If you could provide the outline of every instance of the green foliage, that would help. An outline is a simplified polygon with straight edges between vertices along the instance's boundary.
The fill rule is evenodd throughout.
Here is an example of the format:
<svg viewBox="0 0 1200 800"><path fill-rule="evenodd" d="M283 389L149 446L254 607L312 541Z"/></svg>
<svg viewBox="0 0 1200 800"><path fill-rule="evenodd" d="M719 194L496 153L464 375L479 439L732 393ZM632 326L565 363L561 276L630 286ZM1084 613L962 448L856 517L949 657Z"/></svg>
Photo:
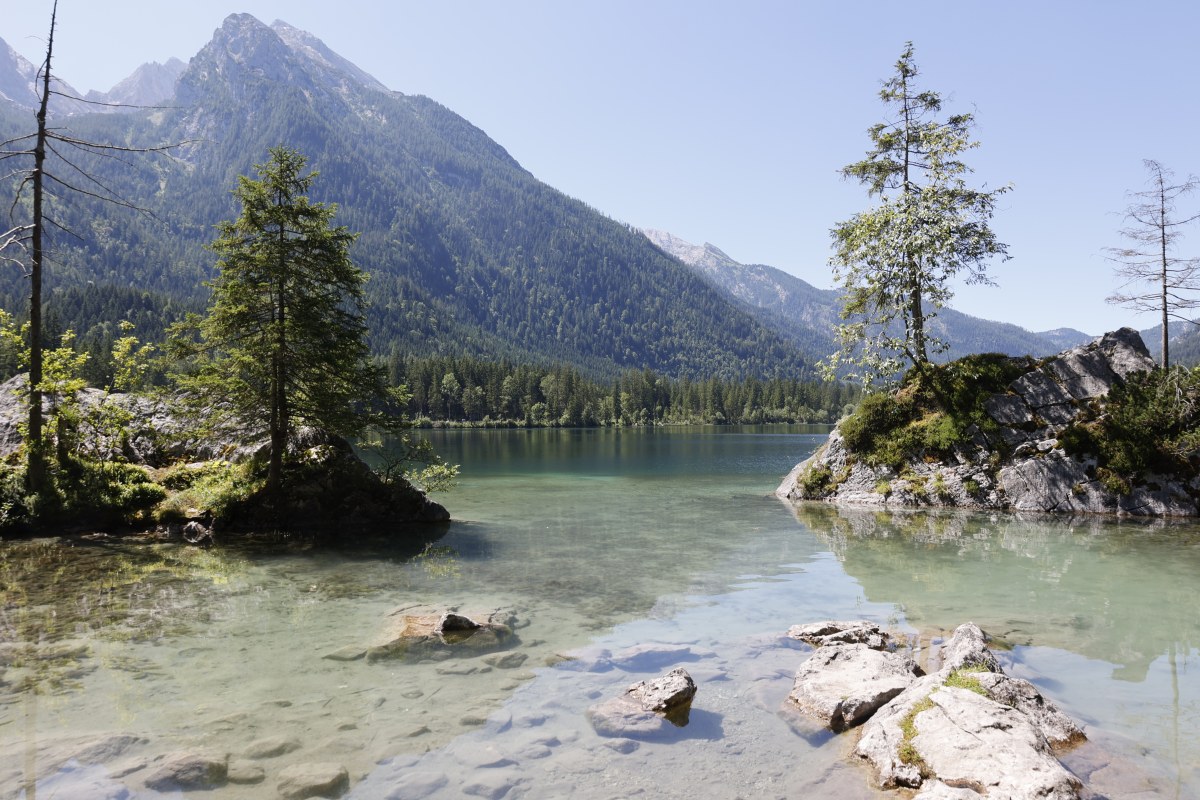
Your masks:
<svg viewBox="0 0 1200 800"><path fill-rule="evenodd" d="M269 482L278 489L286 443L296 425L312 425L343 436L355 436L369 425L395 425L394 394L385 386L382 368L369 362L362 288L367 276L350 261L349 248L355 237L346 228L331 226L336 207L310 201L307 195L316 174L305 174L306 157L287 147L273 147L267 163L256 166L260 179L240 178L234 193L243 210L235 221L221 223L211 248L218 256L219 276L209 284L214 294L207 315L177 326L173 343L176 354L190 359L179 385L192 393L210 424L236 430L248 425L269 431L272 443Z"/></svg>
<svg viewBox="0 0 1200 800"><path fill-rule="evenodd" d="M411 391L407 412L419 425L445 421L468 425L585 427L656 424L693 424L833 423L860 394L855 388L843 383L819 382L781 377L732 381L717 378L674 380L648 370L629 371L606 383L587 378L579 369L562 365L554 367L483 361L467 357L400 360L393 357L389 367L392 382L404 384Z"/></svg>
<svg viewBox="0 0 1200 800"><path fill-rule="evenodd" d="M879 97L893 109L892 122L876 124L867 131L873 146L864 160L844 167L843 176L865 184L869 196L881 198L878 206L834 226L834 277L845 296L837 335L840 349L823 364L828 374L850 374L866 383L893 379L905 361L922 368L931 356L946 350L946 344L930 334L926 325L951 297L950 281L965 273L967 283L990 283L985 267L992 256L1006 256L1007 246L998 241L988 225L997 199L1008 187L987 192L968 188L964 177L970 170L961 159L964 152L979 146L969 136L975 121L969 113L937 119L942 103L939 93L917 90L915 80L919 74L910 41L896 65L896 74L884 83Z"/></svg>
<svg viewBox="0 0 1200 800"><path fill-rule="evenodd" d="M1127 495L1131 490L1131 482L1148 473L1172 474L1191 477L1197 474L1197 465L1200 461L1200 370L1175 368L1135 374L1111 390L1101 416L1092 411L1093 418L1071 425L1059 435L1059 443L1070 454L1095 456L1100 464L1096 475L1109 491Z"/></svg>
<svg viewBox="0 0 1200 800"><path fill-rule="evenodd" d="M897 749L897 754L902 763L913 765L924 771L925 762L913 743L917 733L915 722L916 718L920 713L932 709L935 705L930 697L926 697L916 703L899 723L899 728L902 734L902 740Z"/></svg>
<svg viewBox="0 0 1200 800"><path fill-rule="evenodd" d="M250 462L235 464L219 461L209 461L197 466L179 465L167 469L159 478L159 482L170 491L155 511L156 519L161 522L181 521L207 511L217 518L223 517L233 508L263 488L264 480L261 469Z"/></svg>
<svg viewBox="0 0 1200 800"><path fill-rule="evenodd" d="M360 448L372 463L373 470L385 484L394 485L403 481L425 493L447 491L456 485L460 466L446 464L434 450L431 443L424 439L414 439L406 435L395 435L387 438L377 437L360 444Z"/></svg>
<svg viewBox="0 0 1200 800"><path fill-rule="evenodd" d="M854 413L840 424L841 433L849 450L870 464L899 468L905 461L922 456L945 457L968 438L972 426L987 433L998 426L985 411L985 402L991 395L1003 392L1011 382L1033 366L1032 359L981 353L946 364L911 370L897 389L868 394Z"/></svg>
<svg viewBox="0 0 1200 800"><path fill-rule="evenodd" d="M803 497L810 499L818 499L829 495L836 487L832 471L825 466L808 468L799 474L797 482L801 488Z"/></svg>
<svg viewBox="0 0 1200 800"><path fill-rule="evenodd" d="M991 697L975 675L988 671L985 667L974 665L969 665L952 671L942 685L968 690L984 697Z"/></svg>

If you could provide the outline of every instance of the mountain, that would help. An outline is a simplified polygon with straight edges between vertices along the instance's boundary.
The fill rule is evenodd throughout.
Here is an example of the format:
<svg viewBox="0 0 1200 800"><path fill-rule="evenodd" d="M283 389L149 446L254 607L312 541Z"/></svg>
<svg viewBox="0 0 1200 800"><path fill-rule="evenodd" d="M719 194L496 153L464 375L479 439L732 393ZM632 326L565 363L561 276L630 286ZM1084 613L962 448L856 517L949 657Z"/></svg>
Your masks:
<svg viewBox="0 0 1200 800"><path fill-rule="evenodd" d="M33 111L41 104L35 85L38 77L39 68L18 53L2 39L0 39L0 101L14 108ZM68 84L52 77L52 89L62 94L52 94L49 106L50 113L63 115L82 112L87 109L86 104L74 99L81 95ZM39 62L44 60L44 53Z"/></svg>
<svg viewBox="0 0 1200 800"><path fill-rule="evenodd" d="M229 190L277 145L288 144L306 155L319 176L312 197L339 204L337 222L360 234L352 255L368 274L369 322L376 351L395 360L409 355L456 354L528 362L573 364L595 376L611 376L624 369L651 369L671 376L805 375L809 362L792 342L635 231L538 181L484 132L429 98L393 92L310 35L278 21L269 27L248 14L234 14L224 23L179 76L166 109L118 114L83 113L72 117L71 132L83 139L147 146L181 142L171 158L128 155L119 161L79 154L76 162L121 198L147 214L67 192L52 211L68 235L57 231L51 240L53 263L46 276L49 317L87 341L110 336L112 323L128 311L141 319L175 315L203 303L215 263L205 248L216 222L236 216ZM18 275L0 274L0 305L20 308L25 288ZM0 139L27 130L29 120L0 103Z"/></svg>
<svg viewBox="0 0 1200 800"><path fill-rule="evenodd" d="M839 322L840 300L837 291L819 289L796 277L770 266L740 264L712 244L695 245L662 231L644 230L646 237L663 251L691 267L714 286L743 304L765 324L777 331L815 361L837 348L833 329ZM974 353L997 352L1009 355L1051 355L1091 339L1087 334L1070 329L1033 333L1011 324L980 319L944 307L930 323L931 330L951 345L943 359L950 360Z"/></svg>
<svg viewBox="0 0 1200 800"><path fill-rule="evenodd" d="M174 97L176 84L179 78L186 69L186 65L177 58L171 58L164 64L153 62L141 65L134 73L117 84L107 92L89 91L84 99L97 104L111 104L110 111L132 111L141 106L152 106L164 103Z"/></svg>

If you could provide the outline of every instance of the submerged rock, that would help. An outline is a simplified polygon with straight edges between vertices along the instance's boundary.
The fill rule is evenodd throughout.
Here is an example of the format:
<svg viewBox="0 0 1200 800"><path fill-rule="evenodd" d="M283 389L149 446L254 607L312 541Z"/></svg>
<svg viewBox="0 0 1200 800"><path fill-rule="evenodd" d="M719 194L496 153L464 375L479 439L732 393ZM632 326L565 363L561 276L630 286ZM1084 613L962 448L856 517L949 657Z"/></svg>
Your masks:
<svg viewBox="0 0 1200 800"><path fill-rule="evenodd" d="M394 658L412 659L446 657L456 654L483 654L510 647L518 642L513 630L516 620L513 612L501 609L461 611L457 608L441 609L425 606L399 608L389 615L388 628L375 643L366 649L366 658L368 662Z"/></svg>
<svg viewBox="0 0 1200 800"><path fill-rule="evenodd" d="M280 772L277 787L280 796L286 800L304 800L308 798L338 798L349 789L349 775L347 769L338 763L311 763L297 764L287 767Z"/></svg>
<svg viewBox="0 0 1200 800"><path fill-rule="evenodd" d="M687 724L689 711L698 687L684 668L678 667L652 681L640 681L628 687L624 694L592 706L587 711L587 717L598 735L607 737L631 739L653 738L671 726L681 727Z"/></svg>
<svg viewBox="0 0 1200 800"><path fill-rule="evenodd" d="M228 775L227 760L223 757L200 754L183 753L170 757L145 779L146 786L152 790L164 792L180 790L188 791L219 788L227 783Z"/></svg>

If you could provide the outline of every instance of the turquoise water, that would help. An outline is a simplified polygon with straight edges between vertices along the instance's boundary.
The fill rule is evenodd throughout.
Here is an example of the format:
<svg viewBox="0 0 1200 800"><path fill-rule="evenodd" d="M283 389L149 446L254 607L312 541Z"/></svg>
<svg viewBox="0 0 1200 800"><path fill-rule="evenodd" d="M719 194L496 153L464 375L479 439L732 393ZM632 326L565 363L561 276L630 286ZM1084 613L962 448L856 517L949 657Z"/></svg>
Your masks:
<svg viewBox="0 0 1200 800"><path fill-rule="evenodd" d="M1200 606L1194 586L1200 570L1200 529L1194 526L956 514L900 515L789 507L771 494L782 475L823 440L821 431L799 428L676 428L655 430L430 431L438 450L463 467L461 486L442 498L456 521L422 540L318 552L286 540L270 548L201 551L172 544L34 542L0 545L4 605L0 631L0 797L159 797L144 781L172 753L207 753L259 771L262 779L203 792L209 798L276 797L279 775L291 765L326 761L347 768L355 798L481 797L876 797L869 771L848 759L853 738L815 732L780 708L805 653L781 635L792 623L865 616L927 645L969 619L996 636L1008 671L1031 680L1085 726L1092 743L1067 756L1067 764L1115 797L1200 796ZM424 662L329 659L379 640L391 610L416 604L506 609L517 617L516 664L468 654ZM587 707L680 664L700 686L689 725L649 742L597 737L586 720ZM265 739L287 740L284 754L252 759Z"/></svg>

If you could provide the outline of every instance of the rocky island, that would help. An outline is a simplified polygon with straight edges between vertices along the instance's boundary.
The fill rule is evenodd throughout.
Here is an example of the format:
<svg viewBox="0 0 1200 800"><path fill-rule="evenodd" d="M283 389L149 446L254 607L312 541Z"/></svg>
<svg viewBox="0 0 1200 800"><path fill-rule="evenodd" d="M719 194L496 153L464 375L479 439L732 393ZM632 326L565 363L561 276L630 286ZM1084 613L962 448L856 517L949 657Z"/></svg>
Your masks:
<svg viewBox="0 0 1200 800"><path fill-rule="evenodd" d="M839 505L903 508L936 507L1058 513L1095 513L1140 516L1194 516L1200 513L1200 475L1197 471L1195 380L1187 370L1159 371L1136 330L1123 328L1047 359L980 355L910 373L896 390L869 394L857 411L840 422L824 445L790 472L775 493L786 501L822 501Z"/></svg>

